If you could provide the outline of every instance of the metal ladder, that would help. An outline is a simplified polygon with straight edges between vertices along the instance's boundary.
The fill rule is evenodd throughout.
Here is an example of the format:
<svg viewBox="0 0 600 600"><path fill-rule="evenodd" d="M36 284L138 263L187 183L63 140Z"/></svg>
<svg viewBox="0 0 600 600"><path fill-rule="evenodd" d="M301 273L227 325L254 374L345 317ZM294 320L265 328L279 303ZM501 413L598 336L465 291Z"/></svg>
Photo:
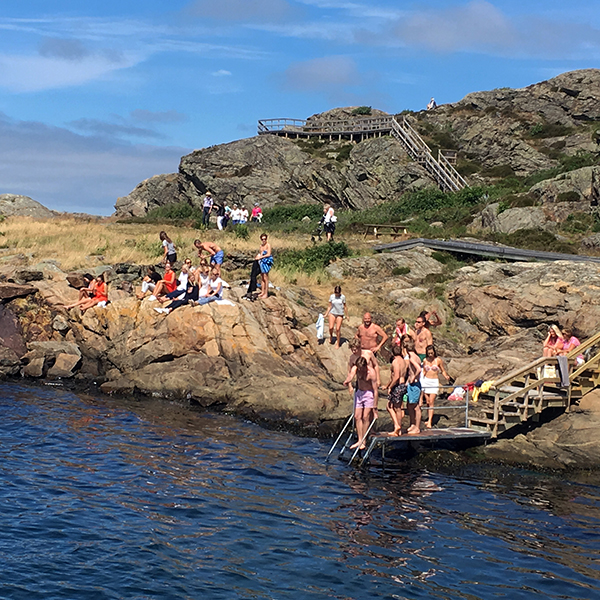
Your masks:
<svg viewBox="0 0 600 600"><path fill-rule="evenodd" d="M346 450L350 448L350 442L354 436L355 430L353 424L354 418L354 414L351 414L348 418L344 426L327 454L326 461L327 462L342 439L346 431L350 428L350 431L338 454L338 459L342 459L343 456ZM377 419L373 419L368 428L363 439L358 442L360 442L348 461L350 465L356 458L360 451L360 447L361 443L366 441Z"/></svg>

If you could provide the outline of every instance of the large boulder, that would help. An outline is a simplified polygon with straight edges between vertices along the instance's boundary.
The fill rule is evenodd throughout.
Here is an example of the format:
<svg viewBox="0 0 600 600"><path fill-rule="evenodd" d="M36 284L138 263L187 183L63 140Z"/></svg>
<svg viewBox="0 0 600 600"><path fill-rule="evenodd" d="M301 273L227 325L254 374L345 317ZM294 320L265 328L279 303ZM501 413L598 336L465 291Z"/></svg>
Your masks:
<svg viewBox="0 0 600 600"><path fill-rule="evenodd" d="M37 218L51 218L55 216L53 212L48 209L38 202L26 196L11 194L0 194L0 215L7 217L18 216L25 216Z"/></svg>
<svg viewBox="0 0 600 600"><path fill-rule="evenodd" d="M117 216L124 217L140 217L145 215L153 209L169 204L181 202L192 204L196 198L197 194L186 179L179 173L167 174L157 175L145 180L136 186L132 192L126 196L118 198L115 207Z"/></svg>
<svg viewBox="0 0 600 600"><path fill-rule="evenodd" d="M561 174L554 178L545 180L535 185L528 191L546 204L568 201L571 206L571 213L581 209L578 203L583 203L583 207L589 210L590 202L600 200L600 166L585 167Z"/></svg>
<svg viewBox="0 0 600 600"><path fill-rule="evenodd" d="M5 346L0 343L0 380L16 375L19 373L21 366L21 362L17 354L11 349Z"/></svg>

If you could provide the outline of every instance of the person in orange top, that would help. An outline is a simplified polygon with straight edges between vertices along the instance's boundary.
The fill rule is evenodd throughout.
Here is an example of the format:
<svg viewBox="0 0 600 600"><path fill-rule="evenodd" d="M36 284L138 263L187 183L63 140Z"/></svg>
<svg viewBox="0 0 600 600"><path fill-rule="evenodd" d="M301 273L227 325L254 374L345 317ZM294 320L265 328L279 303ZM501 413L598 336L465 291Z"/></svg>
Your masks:
<svg viewBox="0 0 600 600"><path fill-rule="evenodd" d="M176 275L174 271L173 271L169 262L166 262L165 267L165 272L163 278L156 284L153 295L148 299L152 301L156 300L158 296L166 295L168 293L172 292L176 289L177 285Z"/></svg>
<svg viewBox="0 0 600 600"><path fill-rule="evenodd" d="M79 306L82 312L102 302L108 302L107 287L102 273L101 275L97 276L94 282L93 290L93 296L91 297L84 298L73 304L66 306L65 309L70 309Z"/></svg>
<svg viewBox="0 0 600 600"><path fill-rule="evenodd" d="M557 325L550 326L548 334L543 345L543 357L557 356L563 348L564 340L562 333Z"/></svg>

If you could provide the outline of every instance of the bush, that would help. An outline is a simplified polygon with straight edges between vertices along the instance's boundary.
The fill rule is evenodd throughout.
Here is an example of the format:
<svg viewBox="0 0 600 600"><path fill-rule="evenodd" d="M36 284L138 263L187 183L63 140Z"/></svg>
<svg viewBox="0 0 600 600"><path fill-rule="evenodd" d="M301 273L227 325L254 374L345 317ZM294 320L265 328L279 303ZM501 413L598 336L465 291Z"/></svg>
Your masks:
<svg viewBox="0 0 600 600"><path fill-rule="evenodd" d="M351 114L356 116L363 115L367 115L367 116L372 114L372 108L369 106L361 106L352 110Z"/></svg>
<svg viewBox="0 0 600 600"><path fill-rule="evenodd" d="M557 199L558 202L577 202L581 200L580 194L572 190L566 192L562 192L558 194Z"/></svg>
<svg viewBox="0 0 600 600"><path fill-rule="evenodd" d="M338 149L337 153L336 160L341 162L348 159L353 148L353 144L348 144L343 146L342 146Z"/></svg>
<svg viewBox="0 0 600 600"><path fill-rule="evenodd" d="M241 239L245 240L249 239L249 235L250 235L248 226L245 224L238 224L234 226L233 231L235 235L235 237Z"/></svg>
<svg viewBox="0 0 600 600"><path fill-rule="evenodd" d="M529 129L528 136L532 138L539 138L559 137L569 135L573 130L572 128L561 124L557 122L555 123L550 123L543 121L545 122L538 122Z"/></svg>
<svg viewBox="0 0 600 600"><path fill-rule="evenodd" d="M311 221L320 219L323 213L323 207L319 204L295 204L291 205L278 205L273 208L263 210L262 224L267 225L278 225L288 223L291 221L300 221L307 216L311 219Z"/></svg>
<svg viewBox="0 0 600 600"><path fill-rule="evenodd" d="M409 274L411 270L409 267L403 266L399 266L401 267L394 267L392 270L392 276L401 276Z"/></svg>
<svg viewBox="0 0 600 600"><path fill-rule="evenodd" d="M310 274L323 269L338 258L342 258L350 256L351 252L347 245L343 242L327 243L318 245L301 250L286 250L277 254L276 259L276 264L278 268L285 268Z"/></svg>

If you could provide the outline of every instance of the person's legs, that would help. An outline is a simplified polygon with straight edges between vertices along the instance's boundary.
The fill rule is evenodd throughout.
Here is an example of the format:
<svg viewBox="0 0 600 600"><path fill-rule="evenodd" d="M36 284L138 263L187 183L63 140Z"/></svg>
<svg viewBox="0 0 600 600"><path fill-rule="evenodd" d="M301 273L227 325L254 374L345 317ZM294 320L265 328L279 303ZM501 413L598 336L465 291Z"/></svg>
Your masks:
<svg viewBox="0 0 600 600"><path fill-rule="evenodd" d="M419 404L421 393L421 384L417 381L411 384L408 384L407 388L408 404L407 406L410 420L410 426L407 433L416 434L420 433L421 411Z"/></svg>
<svg viewBox="0 0 600 600"><path fill-rule="evenodd" d="M363 443L363 439L367 430L368 426L365 413L368 409L364 408L358 405L355 409L355 415L354 413L356 431L357 433L357 442L351 445L350 448L354 449L358 447Z"/></svg>
<svg viewBox="0 0 600 600"><path fill-rule="evenodd" d="M203 210L202 224L206 226L208 229L209 225L210 214L210 210L208 207L204 207Z"/></svg>
<svg viewBox="0 0 600 600"><path fill-rule="evenodd" d="M432 421L434 413L433 406L434 408L435 400L438 394L432 393L427 393L423 395L429 409L428 411L428 415L426 427L428 428L432 428Z"/></svg>
<svg viewBox="0 0 600 600"><path fill-rule="evenodd" d="M390 401L387 405L387 409L393 423L394 429L390 435L397 436L401 434L402 409L399 415L394 403Z"/></svg>
<svg viewBox="0 0 600 600"><path fill-rule="evenodd" d="M268 284L269 286L268 277L268 273L261 273L261 293L258 297L262 299L264 299L268 298Z"/></svg>
<svg viewBox="0 0 600 600"><path fill-rule="evenodd" d="M332 344L334 343L333 339L333 335L335 324L336 319L335 315L334 315L330 313L328 316L328 322L330 339L330 343Z"/></svg>
<svg viewBox="0 0 600 600"><path fill-rule="evenodd" d="M343 318L342 316L336 316L335 319L336 341L335 347L338 348L340 347L340 343L341 329Z"/></svg>
<svg viewBox="0 0 600 600"><path fill-rule="evenodd" d="M206 297L199 298L197 302L198 302L198 305L202 305L207 304L216 300L217 300L217 296L204 296Z"/></svg>
<svg viewBox="0 0 600 600"><path fill-rule="evenodd" d="M222 231L223 229L223 218L225 217L218 216L217 219L217 226L218 230Z"/></svg>

